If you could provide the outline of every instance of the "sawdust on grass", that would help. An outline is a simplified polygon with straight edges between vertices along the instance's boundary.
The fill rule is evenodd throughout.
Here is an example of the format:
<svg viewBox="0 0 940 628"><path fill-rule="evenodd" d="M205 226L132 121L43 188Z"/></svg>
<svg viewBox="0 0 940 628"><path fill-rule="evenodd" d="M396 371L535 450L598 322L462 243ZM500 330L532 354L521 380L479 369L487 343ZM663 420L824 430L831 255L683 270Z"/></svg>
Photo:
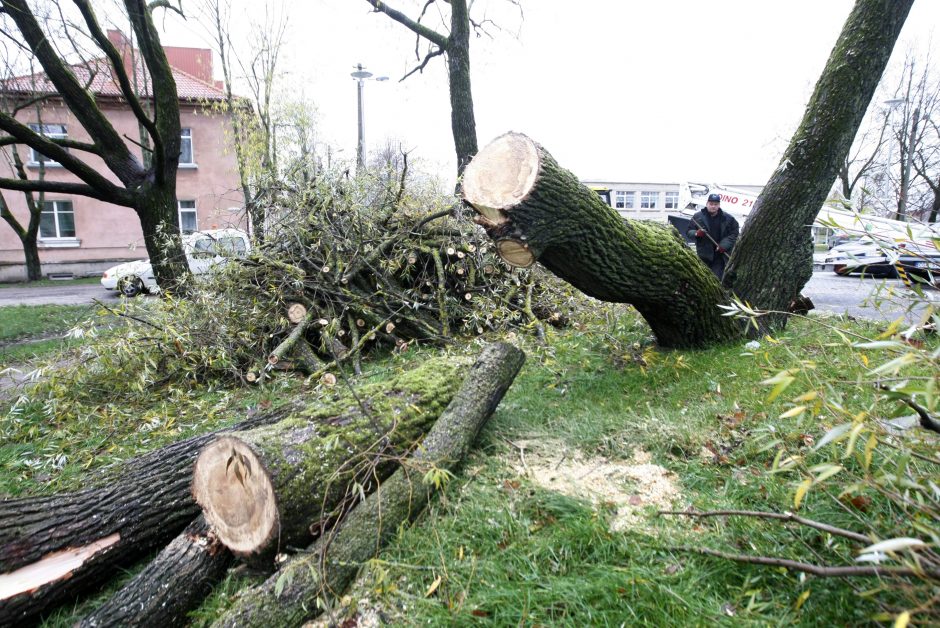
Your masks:
<svg viewBox="0 0 940 628"><path fill-rule="evenodd" d="M613 461L601 456L588 457L578 450L568 448L557 442L524 441L512 443L517 447L511 464L517 473L544 488L580 499L587 499L595 505L608 505L615 512L610 525L613 532L643 526L650 509L670 509L680 497L676 475L663 467L653 463L648 452L638 449L634 450L632 458L626 461Z"/></svg>

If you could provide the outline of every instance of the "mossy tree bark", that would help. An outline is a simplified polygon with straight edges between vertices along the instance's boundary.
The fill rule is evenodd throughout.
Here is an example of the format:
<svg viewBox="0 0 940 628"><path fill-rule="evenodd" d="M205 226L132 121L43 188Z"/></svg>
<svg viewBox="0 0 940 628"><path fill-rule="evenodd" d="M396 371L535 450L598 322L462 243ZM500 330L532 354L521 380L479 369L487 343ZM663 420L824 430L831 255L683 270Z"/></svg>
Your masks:
<svg viewBox="0 0 940 628"><path fill-rule="evenodd" d="M188 612L198 606L224 576L234 557L212 534L204 518L200 516L178 536L142 571L94 611L75 624L75 628L125 628L131 626L174 626L183 624Z"/></svg>
<svg viewBox="0 0 940 628"><path fill-rule="evenodd" d="M280 571L261 585L241 593L234 605L215 625L228 627L273 626L298 626L320 612L317 599L331 600L340 596L363 564L371 558L395 535L402 524L413 520L424 508L434 490L434 485L421 483L428 470L453 470L467 454L481 428L494 411L524 362L523 352L509 344L497 343L486 347L465 377L459 391L412 456L366 500L355 507L339 525L321 538L306 552L288 561Z"/></svg>
<svg viewBox="0 0 940 628"><path fill-rule="evenodd" d="M758 199L732 255L724 280L725 286L758 309L785 312L812 275L812 252L811 227L850 148L914 0L858 0L846 22L808 105L803 119L777 169ZM786 314L772 314L765 324L772 327L785 324Z"/></svg>
<svg viewBox="0 0 940 628"><path fill-rule="evenodd" d="M28 621L112 577L118 567L128 565L172 538L200 513L190 493L192 466L199 452L222 432L248 429L283 419L295 406L260 414L231 428L195 437L167 446L125 463L118 473L105 473L91 480L95 487L76 492L52 496L0 501L0 625L14 625ZM75 557L74 563L60 568L62 558Z"/></svg>
<svg viewBox="0 0 940 628"><path fill-rule="evenodd" d="M661 346L675 348L699 347L737 337L741 332L737 324L723 315L718 306L728 300L717 279L669 225L623 219L571 173L560 167L546 150L523 134L506 133L482 149L469 165L464 175L463 197L479 214L478 221L492 238L501 257L511 265L525 267L536 261L586 294L605 301L629 303L646 319Z"/></svg>
<svg viewBox="0 0 940 628"><path fill-rule="evenodd" d="M218 539L237 555L264 563L277 552L308 545L317 535L390 474L427 431L458 390L460 361L453 359L436 359L388 381L365 385L357 390L357 398L338 406L322 406L306 414L257 429L224 435L202 450L193 470L193 493Z"/></svg>

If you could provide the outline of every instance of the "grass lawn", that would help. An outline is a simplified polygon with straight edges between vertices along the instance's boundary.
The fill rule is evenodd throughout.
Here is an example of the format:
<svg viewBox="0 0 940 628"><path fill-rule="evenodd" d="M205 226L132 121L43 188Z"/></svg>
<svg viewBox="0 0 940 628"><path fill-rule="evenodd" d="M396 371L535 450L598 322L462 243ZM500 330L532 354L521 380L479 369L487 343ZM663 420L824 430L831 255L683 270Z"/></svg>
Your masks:
<svg viewBox="0 0 940 628"><path fill-rule="evenodd" d="M854 550L835 538L810 529L734 516L702 520L656 516L656 509L706 509L792 510L800 477L774 457L783 448L811 458L812 444L841 419L821 412L795 411L797 397L821 381L831 382L831 393L847 410L875 412L873 388L857 385L868 362L823 323L795 319L781 337L761 340L759 349L745 349L744 343L698 351L660 351L653 348L646 324L627 308L609 308L606 315L551 334L547 346L523 338L528 360L460 471L415 525L401 530L392 545L366 566L347 603L375 609L396 625L587 626L650 625L856 625L893 610L891 594L857 595L879 583L805 577L779 568L742 564L698 554L688 548L709 547L727 552L787 556L809 561L851 565ZM50 426L39 402L5 413L0 440L0 495L39 494L80 485L87 470L238 419L248 407L276 403L305 391L298 379L282 378L261 388L142 394L132 406L101 405L90 415L72 413L69 421ZM858 515L827 490L816 490L803 497L800 514L848 528L858 525ZM195 615L197 625L208 624L250 578L242 575L228 579ZM419 350L367 365L367 377L375 378L426 358L431 350ZM789 368L794 380L789 390L770 401L768 379ZM884 330L872 323L838 323L872 339ZM46 625L72 625L81 608L57 612Z"/></svg>

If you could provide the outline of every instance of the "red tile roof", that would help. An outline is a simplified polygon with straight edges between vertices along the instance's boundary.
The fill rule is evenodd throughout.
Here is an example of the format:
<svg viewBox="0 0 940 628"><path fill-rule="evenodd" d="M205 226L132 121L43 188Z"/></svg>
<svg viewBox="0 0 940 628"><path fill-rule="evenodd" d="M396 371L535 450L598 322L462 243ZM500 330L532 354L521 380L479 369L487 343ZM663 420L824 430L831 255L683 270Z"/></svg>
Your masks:
<svg viewBox="0 0 940 628"><path fill-rule="evenodd" d="M119 85L113 74L113 70L109 62L103 57L86 62L70 65L71 69L81 83L87 86L96 96L109 97L123 97ZM225 98L224 92L213 84L202 80L176 67L171 67L179 99L183 101L193 101L204 100L219 101ZM37 74L16 77L0 82L0 88L7 92L42 93L57 93L55 88L43 72ZM143 98L151 95L149 74L139 59L136 64L136 90ZM135 84L135 77L131 77L131 85Z"/></svg>

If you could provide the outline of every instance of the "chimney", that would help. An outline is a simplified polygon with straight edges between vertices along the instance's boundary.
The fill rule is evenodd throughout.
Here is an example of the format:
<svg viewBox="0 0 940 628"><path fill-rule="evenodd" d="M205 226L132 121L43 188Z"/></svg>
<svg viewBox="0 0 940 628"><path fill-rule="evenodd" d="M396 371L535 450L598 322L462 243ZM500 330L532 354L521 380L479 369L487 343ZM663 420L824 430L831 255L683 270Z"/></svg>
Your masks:
<svg viewBox="0 0 940 628"><path fill-rule="evenodd" d="M164 50L168 61L172 67L187 73L212 86L215 82L213 78L213 66L212 51L207 49L164 46Z"/></svg>
<svg viewBox="0 0 940 628"><path fill-rule="evenodd" d="M132 43L120 30L114 29L108 29L107 34L108 39L117 49L121 56L125 70L129 75L133 75L132 58L133 60L133 47Z"/></svg>

